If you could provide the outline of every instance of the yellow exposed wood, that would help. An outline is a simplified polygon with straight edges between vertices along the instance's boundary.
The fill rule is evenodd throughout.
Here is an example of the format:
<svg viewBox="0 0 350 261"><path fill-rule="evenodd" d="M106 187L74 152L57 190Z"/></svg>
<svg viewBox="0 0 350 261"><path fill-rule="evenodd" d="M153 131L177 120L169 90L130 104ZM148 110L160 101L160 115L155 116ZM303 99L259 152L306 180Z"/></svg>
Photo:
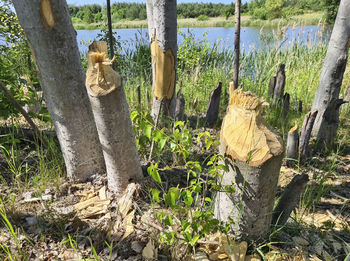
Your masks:
<svg viewBox="0 0 350 261"><path fill-rule="evenodd" d="M161 99L163 98L169 100L173 97L175 88L175 58L173 53L171 49L169 49L164 52L158 44L156 36L151 45L151 49L153 68L155 70L154 89L154 94L157 99Z"/></svg>
<svg viewBox="0 0 350 261"><path fill-rule="evenodd" d="M98 42L94 41L89 47L88 58L88 69L86 75L86 86L97 96L103 96L108 94L117 88L121 86L121 78L110 66L113 62L115 58L111 59L113 60L108 59L107 42Z"/></svg>
<svg viewBox="0 0 350 261"><path fill-rule="evenodd" d="M51 0L41 0L40 3L40 11L42 23L44 26L46 30L50 30L56 23L56 20L54 15L53 12L51 4Z"/></svg>
<svg viewBox="0 0 350 261"><path fill-rule="evenodd" d="M229 109L223 121L220 135L221 141L226 147L226 155L230 156L232 159L247 162L249 166L259 166L272 157L283 153L283 144L281 138L271 131L261 116L261 112L266 103L264 100L259 98L250 92L244 92L240 89L234 91L230 87L230 96Z"/></svg>
<svg viewBox="0 0 350 261"><path fill-rule="evenodd" d="M292 133L298 129L298 124L296 123L294 127L292 127L289 131L289 133Z"/></svg>

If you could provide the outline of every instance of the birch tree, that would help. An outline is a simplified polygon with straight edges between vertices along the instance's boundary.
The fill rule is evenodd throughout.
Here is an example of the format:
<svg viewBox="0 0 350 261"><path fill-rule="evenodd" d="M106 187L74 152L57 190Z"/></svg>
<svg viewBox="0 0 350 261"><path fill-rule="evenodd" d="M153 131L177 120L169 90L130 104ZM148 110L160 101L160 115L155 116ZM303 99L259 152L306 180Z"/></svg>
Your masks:
<svg viewBox="0 0 350 261"><path fill-rule="evenodd" d="M32 54L37 67L40 82L48 109L50 113L61 148L66 165L68 177L81 181L88 179L92 174L104 172L104 164L102 152L85 85L85 77L76 40L76 33L71 22L66 1L62 0L33 0L29 1L21 0L14 0L13 2L20 24L23 28L31 48Z"/></svg>
<svg viewBox="0 0 350 261"><path fill-rule="evenodd" d="M160 112L164 115L174 117L176 100L175 97L176 69L177 49L177 27L176 0L146 0L149 35L151 47L152 63L152 84L153 94L152 115L155 119Z"/></svg>
<svg viewBox="0 0 350 261"><path fill-rule="evenodd" d="M343 101L344 100L339 99L339 95L346 66L350 41L350 1L346 0L341 0L336 19L329 43L327 52L322 70L319 84L313 103L311 111L317 110L318 112L313 129L312 134L317 138L318 142L329 144L332 143L333 139L335 138L339 122L339 108Z"/></svg>

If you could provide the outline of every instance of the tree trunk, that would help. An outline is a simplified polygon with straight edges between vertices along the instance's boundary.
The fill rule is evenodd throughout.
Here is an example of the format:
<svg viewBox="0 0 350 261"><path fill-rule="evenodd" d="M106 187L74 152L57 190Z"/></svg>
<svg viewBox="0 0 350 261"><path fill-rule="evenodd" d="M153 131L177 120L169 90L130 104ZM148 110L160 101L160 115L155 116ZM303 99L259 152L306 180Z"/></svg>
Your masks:
<svg viewBox="0 0 350 261"><path fill-rule="evenodd" d="M211 93L208 107L206 115L206 121L208 125L208 126L212 127L216 122L217 121L220 107L221 94L222 90L222 84L223 83L219 82L217 88L214 89Z"/></svg>
<svg viewBox="0 0 350 261"><path fill-rule="evenodd" d="M85 85L85 78L76 39L76 33L71 22L66 1L60 0L53 1L47 0L34 0L30 1L14 0L14 5L20 23L23 28L31 48L32 54L38 70L39 79L45 98L60 144L67 170L68 177L81 181L85 181L93 174L104 172L104 164L102 152Z"/></svg>
<svg viewBox="0 0 350 261"><path fill-rule="evenodd" d="M299 140L298 125L297 123L294 127L289 130L287 140L286 152L287 164L288 166L292 164L293 164L294 161L298 159L299 151Z"/></svg>
<svg viewBox="0 0 350 261"><path fill-rule="evenodd" d="M271 77L269 84L268 93L268 97L269 95L272 99L274 95L274 91L276 83L276 75L275 75Z"/></svg>
<svg viewBox="0 0 350 261"><path fill-rule="evenodd" d="M253 240L265 236L270 227L278 179L283 157L283 146L281 138L271 131L262 118L261 113L264 101L249 92L244 92L240 89L233 92L231 88L230 93L230 101L228 111L223 121L220 136L221 143L220 148L220 153L225 156L225 163L229 170L223 174L221 185L235 186L235 193L230 194L221 191L217 193L215 205L215 214L218 219L222 221L228 221L231 217L235 223L232 227L236 234L240 238Z"/></svg>
<svg viewBox="0 0 350 261"><path fill-rule="evenodd" d="M319 85L312 106L312 111L317 110L318 112L312 133L320 144L331 144L335 138L339 122L339 107L341 103L337 102L346 66L350 41L350 1L346 0L341 0L339 7L338 12L329 43L327 52L321 74Z"/></svg>
<svg viewBox="0 0 350 261"><path fill-rule="evenodd" d="M176 102L175 96L176 70L177 48L177 23L176 0L146 0L147 13L149 34L151 46L152 62L152 77L153 81L152 85L153 93L153 101L151 114L155 119L157 116L157 112L161 111L164 116L174 117ZM159 106L164 107L159 111Z"/></svg>
<svg viewBox="0 0 350 261"><path fill-rule="evenodd" d="M308 147L311 136L312 130L313 129L315 120L318 114L318 111L312 111L305 115L304 121L303 124L301 131L300 138L299 146L300 156L300 160L302 160L302 161L306 159L308 155Z"/></svg>
<svg viewBox="0 0 350 261"><path fill-rule="evenodd" d="M240 31L241 27L240 22L240 14L241 4L241 0L236 0L235 7L235 32L234 51L234 75L233 77L234 89L238 89L239 72L240 54Z"/></svg>
<svg viewBox="0 0 350 261"><path fill-rule="evenodd" d="M106 165L108 181L108 188L116 193L121 194L130 182L134 182L142 179L142 172L135 141L135 139L130 118L129 110L121 78L110 66L113 62L108 59L107 46L106 42L94 42L89 48L88 59L88 67L86 79L86 84L101 144Z"/></svg>
<svg viewBox="0 0 350 261"><path fill-rule="evenodd" d="M108 34L110 50L111 59L113 59L114 55L114 43L112 27L111 12L110 4L110 0L107 0L107 11L108 29Z"/></svg>

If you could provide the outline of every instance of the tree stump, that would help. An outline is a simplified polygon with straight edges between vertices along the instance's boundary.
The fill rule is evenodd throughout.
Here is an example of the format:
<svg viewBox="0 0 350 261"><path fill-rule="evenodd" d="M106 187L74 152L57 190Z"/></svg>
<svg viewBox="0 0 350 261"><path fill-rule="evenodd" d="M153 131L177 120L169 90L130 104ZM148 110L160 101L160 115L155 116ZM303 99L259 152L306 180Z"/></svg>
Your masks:
<svg viewBox="0 0 350 261"><path fill-rule="evenodd" d="M300 138L299 146L300 156L300 160L302 161L306 159L308 155L308 147L311 136L312 131L316 117L318 113L318 110L307 113L305 116L303 124L301 131Z"/></svg>
<svg viewBox="0 0 350 261"><path fill-rule="evenodd" d="M221 94L222 88L222 82L219 82L217 88L214 89L211 93L208 107L206 115L206 121L208 125L208 126L212 127L216 122L217 121L220 107Z"/></svg>
<svg viewBox="0 0 350 261"><path fill-rule="evenodd" d="M140 180L143 176L138 154L127 102L121 78L111 67L112 61L108 59L107 46L106 42L94 42L89 46L88 59L88 68L86 78L86 84L99 137L101 143L106 166L108 182L108 188L112 191L118 194L122 193L130 182Z"/></svg>
<svg viewBox="0 0 350 261"><path fill-rule="evenodd" d="M176 101L175 117L175 121L183 121L184 119L185 101L184 96L181 90L182 89L180 89L177 94Z"/></svg>
<svg viewBox="0 0 350 261"><path fill-rule="evenodd" d="M268 97L269 95L272 99L274 95L274 91L276 82L276 75L275 75L271 77L269 84L268 93Z"/></svg>
<svg viewBox="0 0 350 261"><path fill-rule="evenodd" d="M288 117L288 115L290 107L290 97L289 93L285 93L283 97L283 101L282 114L282 121L285 122L287 121Z"/></svg>
<svg viewBox="0 0 350 261"><path fill-rule="evenodd" d="M270 227L278 179L284 151L282 139L270 130L261 115L263 107L266 103L250 92L244 92L240 89L233 91L231 87L230 92L230 100L227 113L223 120L220 136L221 143L220 148L220 152L225 158L225 163L228 168L228 170L218 182L225 186L234 186L236 191L230 194L222 191L218 192L215 201L215 216L222 221L229 221L231 217L233 221L232 228L239 238L254 240L264 236L268 233Z"/></svg>
<svg viewBox="0 0 350 261"><path fill-rule="evenodd" d="M272 221L272 226L283 226L287 221L291 213L297 205L300 199L300 197L304 191L309 180L307 173L302 175L296 175L292 180L286 187L274 211Z"/></svg>
<svg viewBox="0 0 350 261"><path fill-rule="evenodd" d="M277 104L278 102L282 100L284 94L285 80L285 66L284 64L280 64L279 68L276 74L276 79L274 88L273 103L273 104Z"/></svg>
<svg viewBox="0 0 350 261"><path fill-rule="evenodd" d="M298 159L299 149L299 141L298 124L295 124L295 126L289 130L287 140L286 152L287 164L288 166L293 164L294 161Z"/></svg>

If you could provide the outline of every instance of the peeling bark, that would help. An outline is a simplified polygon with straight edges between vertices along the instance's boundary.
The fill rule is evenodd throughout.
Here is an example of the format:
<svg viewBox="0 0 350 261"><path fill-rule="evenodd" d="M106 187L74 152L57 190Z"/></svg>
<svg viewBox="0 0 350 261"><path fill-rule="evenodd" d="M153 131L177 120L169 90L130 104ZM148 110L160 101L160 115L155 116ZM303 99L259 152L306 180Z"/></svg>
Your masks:
<svg viewBox="0 0 350 261"><path fill-rule="evenodd" d="M91 175L104 172L105 170L102 152L85 85L85 78L76 39L76 33L71 22L66 1L60 0L33 0L29 1L15 0L13 2L20 23L30 44L32 52L38 71L39 79L50 115L54 125L66 165L68 177L81 181L87 180Z"/></svg>

